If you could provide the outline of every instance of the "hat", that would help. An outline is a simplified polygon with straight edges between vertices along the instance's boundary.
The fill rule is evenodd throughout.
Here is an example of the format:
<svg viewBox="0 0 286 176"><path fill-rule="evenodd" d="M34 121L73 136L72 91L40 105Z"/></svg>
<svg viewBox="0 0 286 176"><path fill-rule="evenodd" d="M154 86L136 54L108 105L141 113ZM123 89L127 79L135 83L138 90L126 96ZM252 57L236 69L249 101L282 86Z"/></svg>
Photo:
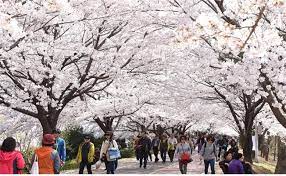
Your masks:
<svg viewBox="0 0 286 176"><path fill-rule="evenodd" d="M42 141L42 144L47 145L53 145L55 142L55 138L53 134L44 134Z"/></svg>
<svg viewBox="0 0 286 176"><path fill-rule="evenodd" d="M108 135L112 135L114 133L112 131L108 131L103 135L107 136Z"/></svg>
<svg viewBox="0 0 286 176"><path fill-rule="evenodd" d="M84 139L90 139L92 138L88 135L86 135L85 134Z"/></svg>

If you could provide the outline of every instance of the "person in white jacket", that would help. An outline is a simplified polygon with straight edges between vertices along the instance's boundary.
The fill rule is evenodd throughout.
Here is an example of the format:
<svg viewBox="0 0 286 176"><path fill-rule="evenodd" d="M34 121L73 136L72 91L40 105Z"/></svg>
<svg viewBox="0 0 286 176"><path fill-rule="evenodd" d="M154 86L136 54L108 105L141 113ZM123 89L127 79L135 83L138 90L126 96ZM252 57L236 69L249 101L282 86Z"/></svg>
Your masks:
<svg viewBox="0 0 286 176"><path fill-rule="evenodd" d="M113 132L109 131L110 132L105 133L105 135L104 135L106 139L103 142L101 147L100 156L101 160L106 163L107 174L114 174L116 167L117 158L113 158L111 159L109 155L109 149L117 149L118 151L118 146L116 141L113 138Z"/></svg>

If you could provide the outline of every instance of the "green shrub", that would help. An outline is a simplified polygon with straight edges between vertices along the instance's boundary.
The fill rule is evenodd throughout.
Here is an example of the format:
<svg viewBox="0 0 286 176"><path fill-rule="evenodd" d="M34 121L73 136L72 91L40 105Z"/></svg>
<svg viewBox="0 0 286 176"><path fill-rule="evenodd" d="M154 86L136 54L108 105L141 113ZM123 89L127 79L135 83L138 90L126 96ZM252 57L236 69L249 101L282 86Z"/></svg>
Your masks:
<svg viewBox="0 0 286 176"><path fill-rule="evenodd" d="M65 165L60 169L63 170L73 170L79 168L79 166L76 161L75 158L74 160L70 160L65 162Z"/></svg>
<svg viewBox="0 0 286 176"><path fill-rule="evenodd" d="M68 129L63 132L63 137L65 140L66 144L67 160L70 160L75 159L78 151L79 146L84 140L84 136L87 135L87 133L84 133L83 131L83 127L77 126L69 126ZM97 139L93 137L92 133L88 133L88 135L92 136L91 137L91 141L95 146L95 148L99 148L100 149L103 139L101 138L97 138Z"/></svg>
<svg viewBox="0 0 286 176"><path fill-rule="evenodd" d="M34 153L34 149L30 148L30 149L23 151L21 151L23 155L24 160L26 164L24 169L23 170L23 171L25 174L28 173L31 167L32 157Z"/></svg>
<svg viewBox="0 0 286 176"><path fill-rule="evenodd" d="M131 158L135 156L135 150L134 152L133 148L125 148L120 150L121 154L121 158Z"/></svg>

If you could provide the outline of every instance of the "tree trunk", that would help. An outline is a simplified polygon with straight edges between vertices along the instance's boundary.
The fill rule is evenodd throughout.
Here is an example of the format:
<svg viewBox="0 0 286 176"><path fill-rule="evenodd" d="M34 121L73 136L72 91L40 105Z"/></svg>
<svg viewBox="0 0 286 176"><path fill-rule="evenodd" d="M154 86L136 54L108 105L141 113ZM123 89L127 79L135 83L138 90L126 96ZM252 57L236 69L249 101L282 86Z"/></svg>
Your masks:
<svg viewBox="0 0 286 176"><path fill-rule="evenodd" d="M40 122L43 129L43 134L52 134L53 130L55 130L57 125L58 120L61 110L50 109L50 112L47 112L43 109L45 108L39 108L38 111L38 119Z"/></svg>
<svg viewBox="0 0 286 176"><path fill-rule="evenodd" d="M112 125L113 127L113 120L115 119L111 118L106 118L102 121L100 118L96 117L93 118L94 120L105 134L106 132L110 131L113 131Z"/></svg>
<svg viewBox="0 0 286 176"><path fill-rule="evenodd" d="M44 117L46 116L39 118L38 119L40 122L43 130L43 134L52 134L53 130L57 128L56 127L57 123L50 123L48 119L48 117Z"/></svg>
<svg viewBox="0 0 286 176"><path fill-rule="evenodd" d="M285 141L283 141L279 139L278 144L278 159L275 171L275 174L286 174L286 146Z"/></svg>
<svg viewBox="0 0 286 176"><path fill-rule="evenodd" d="M252 159L252 145L253 147L252 140L252 135L251 131L249 132L248 132L244 135L243 136L243 142L244 140L243 147L243 153L245 160L246 161L251 163L253 162Z"/></svg>

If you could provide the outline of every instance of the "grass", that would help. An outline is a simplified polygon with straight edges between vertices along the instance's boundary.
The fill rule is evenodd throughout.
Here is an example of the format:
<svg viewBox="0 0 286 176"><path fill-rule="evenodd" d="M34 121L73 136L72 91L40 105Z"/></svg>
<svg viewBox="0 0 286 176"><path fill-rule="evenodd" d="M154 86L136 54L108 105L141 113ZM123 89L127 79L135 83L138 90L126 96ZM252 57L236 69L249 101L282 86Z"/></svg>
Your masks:
<svg viewBox="0 0 286 176"><path fill-rule="evenodd" d="M275 170L275 167L277 167L273 164L266 162L262 162L264 161L257 163L253 163L253 168L256 173L260 174L264 173L262 174L274 174Z"/></svg>
<svg viewBox="0 0 286 176"><path fill-rule="evenodd" d="M63 168L60 169L62 170L73 170L78 168L79 166L76 161L75 158L74 160L70 160L65 162L65 164Z"/></svg>

